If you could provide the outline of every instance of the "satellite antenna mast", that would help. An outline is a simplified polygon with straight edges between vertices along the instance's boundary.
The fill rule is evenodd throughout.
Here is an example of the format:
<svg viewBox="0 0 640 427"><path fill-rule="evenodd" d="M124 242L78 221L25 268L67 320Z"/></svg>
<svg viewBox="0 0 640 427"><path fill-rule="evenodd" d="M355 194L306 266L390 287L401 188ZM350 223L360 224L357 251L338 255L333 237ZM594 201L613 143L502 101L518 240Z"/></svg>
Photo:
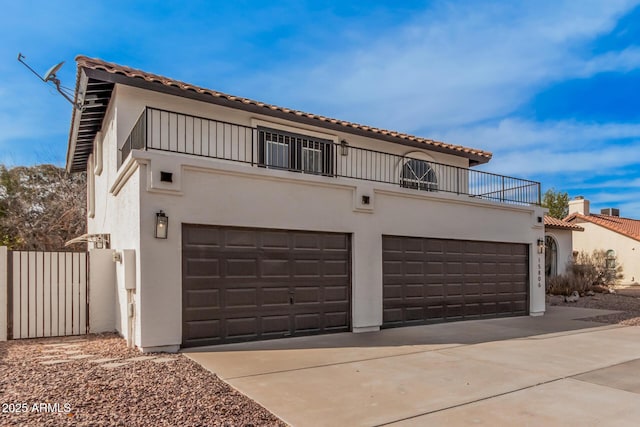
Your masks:
<svg viewBox="0 0 640 427"><path fill-rule="evenodd" d="M52 82L55 86L57 91L78 110L82 110L83 109L80 103L75 103L72 98L70 94L71 90L67 88L62 87L59 79L57 78L56 73L60 70L64 63L63 61L53 66L45 73L44 77L40 76L37 72L24 61L25 56L19 53L17 59L43 82L46 83Z"/></svg>

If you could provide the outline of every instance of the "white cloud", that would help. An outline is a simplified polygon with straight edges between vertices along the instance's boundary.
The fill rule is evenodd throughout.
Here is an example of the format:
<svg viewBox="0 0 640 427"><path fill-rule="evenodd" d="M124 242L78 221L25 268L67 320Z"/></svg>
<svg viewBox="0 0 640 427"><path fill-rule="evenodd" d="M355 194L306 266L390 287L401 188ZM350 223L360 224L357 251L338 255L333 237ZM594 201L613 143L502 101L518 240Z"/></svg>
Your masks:
<svg viewBox="0 0 640 427"><path fill-rule="evenodd" d="M528 2L517 6L490 3L458 5L445 3L415 17L402 26L372 32L370 43L357 49L328 51L325 57L303 58L299 63L290 64L277 70L268 69L246 77L274 102L378 126L413 132L417 129L435 130L490 119L508 114L528 100L540 88L557 81L575 77L587 77L599 72L617 70L626 71L640 67L640 50L632 48L619 52L607 52L593 59L583 48L585 44L613 29L619 17L629 10L636 2L625 1L561 2Z"/></svg>
<svg viewBox="0 0 640 427"><path fill-rule="evenodd" d="M431 136L436 139L467 146L477 146L497 153L511 150L538 149L542 147L552 147L554 151L568 151L574 149L582 150L590 146L595 142L640 138L640 124L614 123L583 123L575 121L556 121L536 122L515 118L506 118L493 123L476 125L452 127L446 130L434 132Z"/></svg>

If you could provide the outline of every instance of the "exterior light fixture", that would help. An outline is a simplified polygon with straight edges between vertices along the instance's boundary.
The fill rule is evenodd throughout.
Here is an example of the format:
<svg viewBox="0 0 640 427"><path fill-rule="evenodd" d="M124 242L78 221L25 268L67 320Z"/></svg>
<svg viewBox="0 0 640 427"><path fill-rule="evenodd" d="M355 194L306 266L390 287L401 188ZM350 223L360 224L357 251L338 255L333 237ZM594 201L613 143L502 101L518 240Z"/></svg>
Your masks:
<svg viewBox="0 0 640 427"><path fill-rule="evenodd" d="M162 239L167 239L168 233L168 218L164 212L161 210L156 213L155 230L155 238Z"/></svg>
<svg viewBox="0 0 640 427"><path fill-rule="evenodd" d="M538 253L544 253L545 246L545 242L544 239L538 239L537 242L538 249Z"/></svg>
<svg viewBox="0 0 640 427"><path fill-rule="evenodd" d="M349 152L349 145L347 141L343 139L340 143L341 149L341 155L343 156L347 156Z"/></svg>

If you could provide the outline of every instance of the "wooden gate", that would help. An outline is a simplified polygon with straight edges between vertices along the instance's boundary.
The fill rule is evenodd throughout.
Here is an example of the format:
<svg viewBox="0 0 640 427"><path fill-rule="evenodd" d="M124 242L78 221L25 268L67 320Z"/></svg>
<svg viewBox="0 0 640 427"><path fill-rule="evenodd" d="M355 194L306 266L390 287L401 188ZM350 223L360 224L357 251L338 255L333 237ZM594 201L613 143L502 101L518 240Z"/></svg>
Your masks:
<svg viewBox="0 0 640 427"><path fill-rule="evenodd" d="M8 296L7 339L15 339L88 334L89 319L88 278L88 254L83 252L8 251L8 276L7 291Z"/></svg>

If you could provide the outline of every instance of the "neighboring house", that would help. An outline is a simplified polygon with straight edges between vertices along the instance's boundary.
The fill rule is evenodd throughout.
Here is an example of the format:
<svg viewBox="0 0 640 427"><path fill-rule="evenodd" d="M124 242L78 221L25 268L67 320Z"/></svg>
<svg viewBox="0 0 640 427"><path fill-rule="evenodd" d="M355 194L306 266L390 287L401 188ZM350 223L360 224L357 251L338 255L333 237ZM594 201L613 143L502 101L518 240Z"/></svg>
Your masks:
<svg viewBox="0 0 640 427"><path fill-rule="evenodd" d="M590 213L590 202L583 198L577 198L569 202L569 214L565 221L583 227L584 233L573 233L573 250L591 253L595 250L606 250L607 264L612 269L621 263L623 270L622 284L632 284L640 282L640 220L620 217L619 209L603 209L599 215Z"/></svg>
<svg viewBox="0 0 640 427"><path fill-rule="evenodd" d="M542 244L544 232L539 183L477 171L471 167L489 162L488 152L311 114L217 92L115 64L79 56L75 96L82 109L73 112L67 159L68 172L88 172L88 232L110 242L116 262L114 327L143 351L173 350L183 347L345 331L364 332L389 327L501 316L540 315L545 311Z"/></svg>
<svg viewBox="0 0 640 427"><path fill-rule="evenodd" d="M572 236L574 232L581 232L585 230L581 227L547 215L544 216L545 232L545 279L567 273L567 268L573 256L573 247Z"/></svg>

